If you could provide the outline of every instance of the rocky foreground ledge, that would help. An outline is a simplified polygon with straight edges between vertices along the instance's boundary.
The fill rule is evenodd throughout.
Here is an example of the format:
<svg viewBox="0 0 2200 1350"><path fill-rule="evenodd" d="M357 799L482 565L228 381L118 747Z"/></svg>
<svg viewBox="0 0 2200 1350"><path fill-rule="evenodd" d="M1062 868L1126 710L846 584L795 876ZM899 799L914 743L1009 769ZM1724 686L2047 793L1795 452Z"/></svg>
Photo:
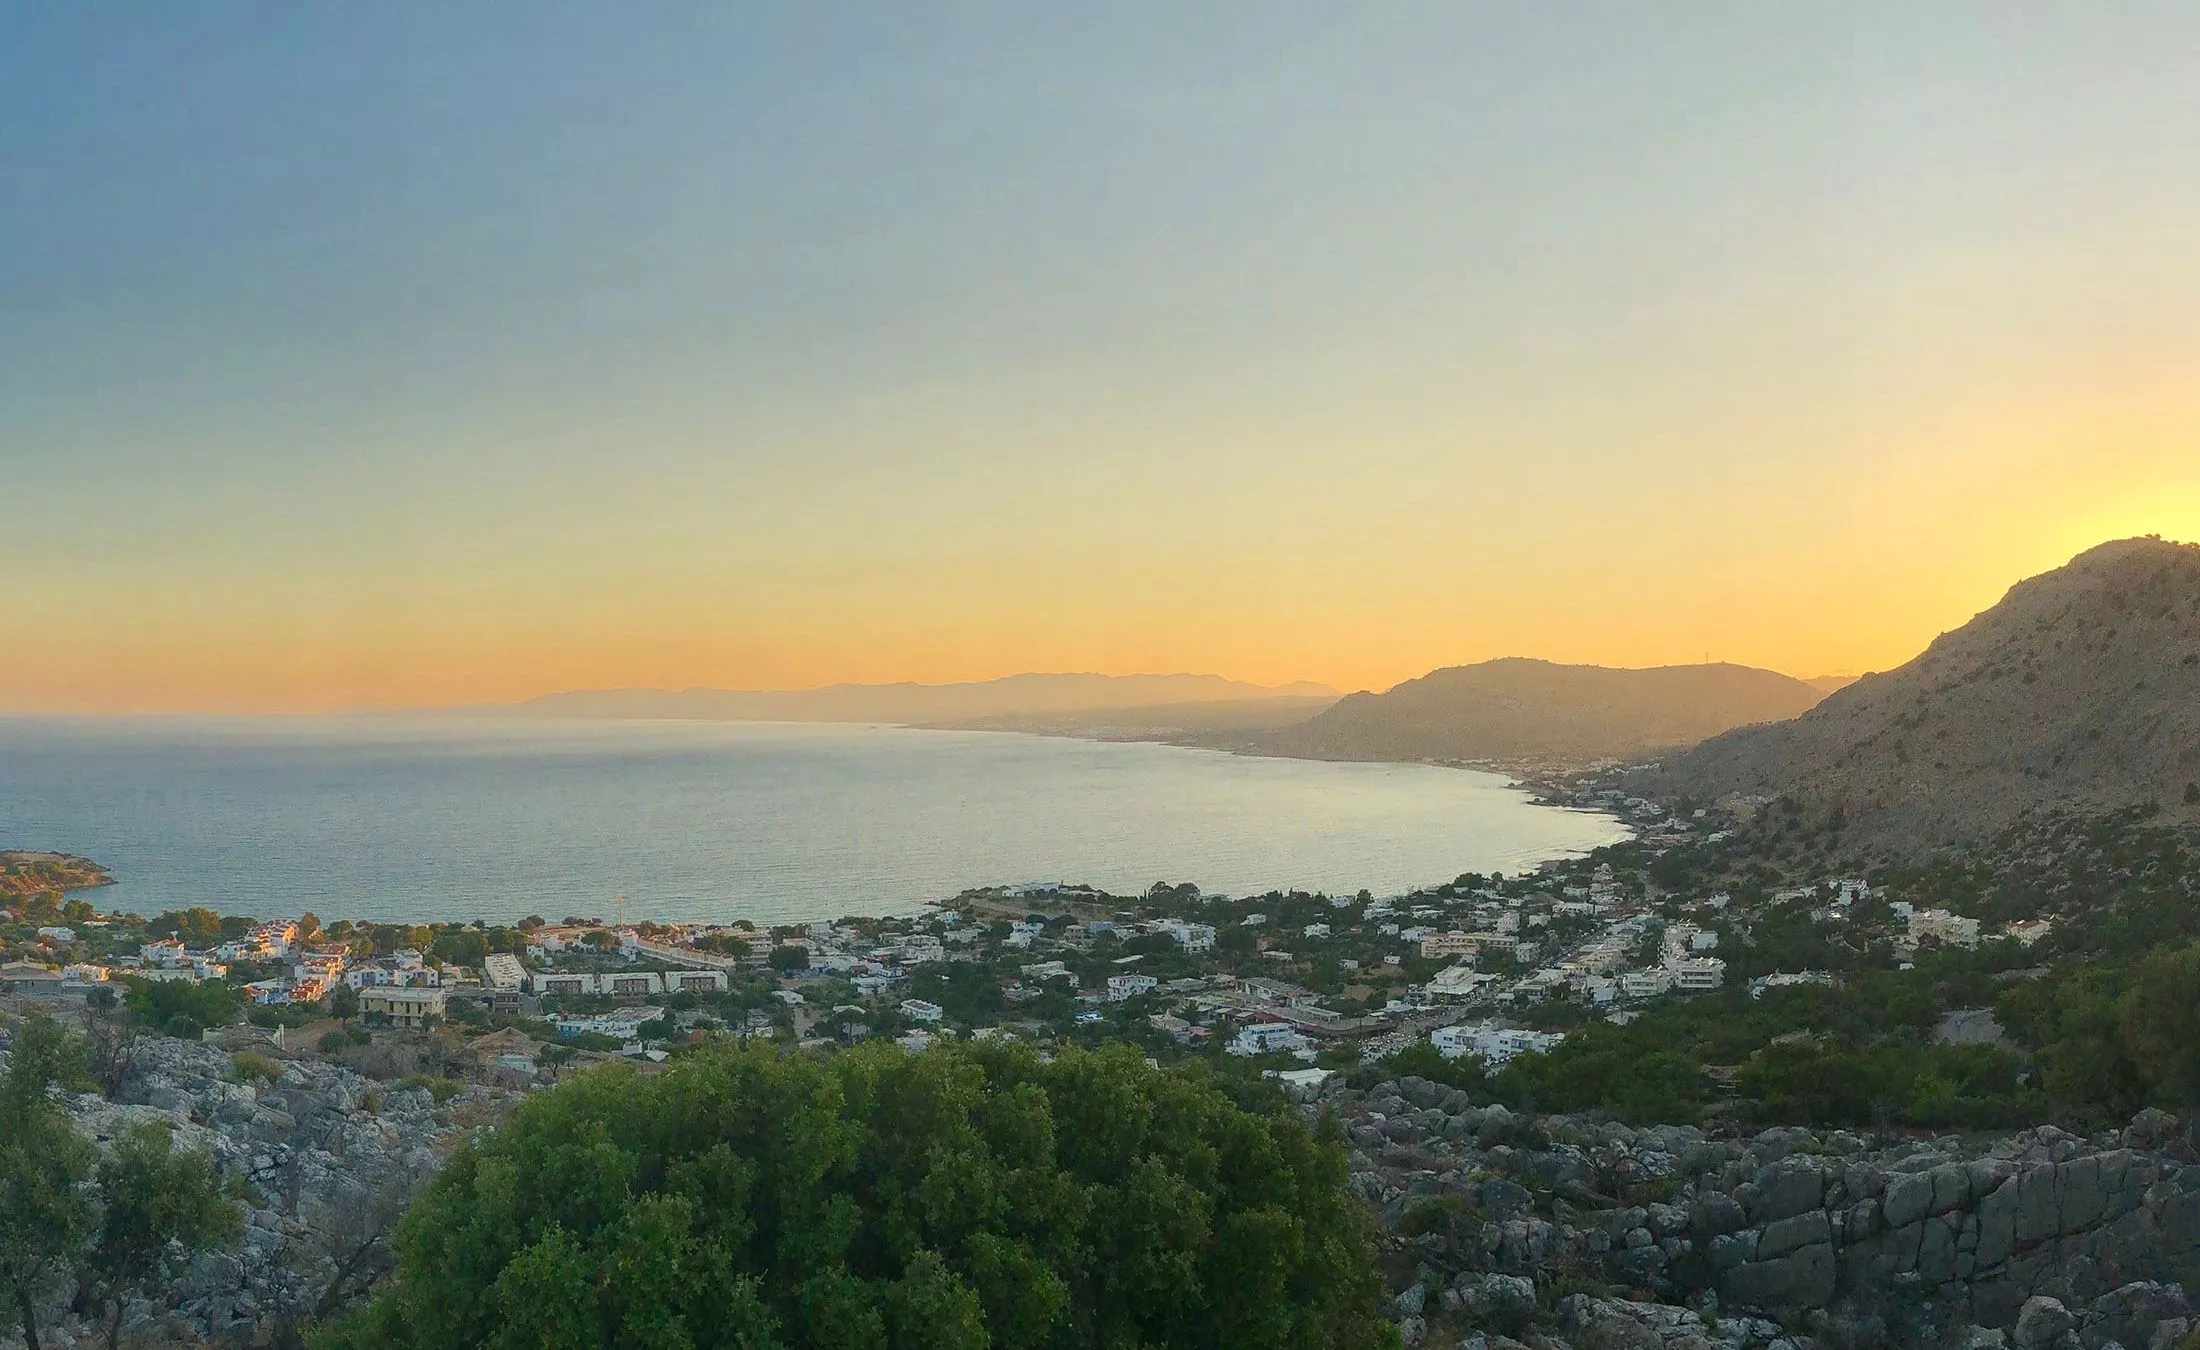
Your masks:
<svg viewBox="0 0 2200 1350"><path fill-rule="evenodd" d="M119 1103L90 1094L73 1099L71 1111L83 1132L106 1144L136 1121L166 1120L182 1148L206 1147L247 1209L243 1239L230 1251L201 1255L158 1304L141 1301L128 1312L123 1343L285 1342L310 1321L335 1310L387 1268L389 1236L405 1205L471 1130L494 1123L518 1096L478 1084L438 1099L427 1088L400 1088L320 1060L273 1061L277 1077L238 1083L232 1053L197 1041L150 1037L139 1040ZM95 1331L55 1306L41 1340L50 1347L101 1344ZM0 1347L20 1344L19 1338L0 1335ZM67 1291L57 1290L56 1304L66 1305Z"/></svg>
<svg viewBox="0 0 2200 1350"><path fill-rule="evenodd" d="M2060 1350L2175 1350L2193 1325L2183 1287L2200 1274L2200 1161L2184 1123L2146 1111L2121 1132L2083 1138L2046 1126L2007 1138L1868 1138L1847 1132L1776 1129L1742 1138L1679 1125L1634 1128L1577 1117L1520 1115L1410 1076L1355 1090L1336 1078L1299 1099L1308 1115L1334 1110L1349 1135L1352 1186L1378 1213L1393 1314L1409 1344L1453 1350ZM85 1132L109 1140L140 1119L168 1120L185 1146L207 1146L249 1211L244 1240L231 1251L200 1257L160 1301L131 1308L126 1333L154 1343L272 1343L340 1307L385 1269L389 1233L405 1204L471 1131L492 1125L519 1097L494 1087L401 1088L323 1061L276 1061L274 1078L240 1083L230 1052L186 1040L141 1040L120 1102L82 1096L71 1107ZM94 1344L93 1331L65 1315L66 1291L56 1291L48 1344Z"/></svg>
<svg viewBox="0 0 2200 1350"><path fill-rule="evenodd" d="M2143 1112L2125 1131L2085 1139L2048 1126L1999 1140L1865 1138L1847 1132L1776 1128L1751 1137L1716 1137L1689 1125L1634 1128L1571 1117L1525 1117L1411 1076L1355 1091L1336 1078L1301 1099L1305 1110L1335 1109L1351 1138L1353 1185L1381 1214L1396 1316L1409 1342L1497 1350L1554 1338L1590 1350L1797 1350L1810 1343L1836 1350L1895 1344L1970 1350L2169 1350L2186 1335L2191 1314L2182 1288L2200 1269L2200 1170L2185 1127L2160 1111Z"/></svg>

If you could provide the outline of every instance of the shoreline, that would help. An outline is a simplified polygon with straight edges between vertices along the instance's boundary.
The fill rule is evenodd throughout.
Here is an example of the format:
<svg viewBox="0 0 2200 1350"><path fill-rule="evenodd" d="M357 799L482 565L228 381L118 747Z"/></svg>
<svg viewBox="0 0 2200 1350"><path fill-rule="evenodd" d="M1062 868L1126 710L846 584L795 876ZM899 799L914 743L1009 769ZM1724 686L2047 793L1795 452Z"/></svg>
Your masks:
<svg viewBox="0 0 2200 1350"><path fill-rule="evenodd" d="M48 892L71 893L118 885L117 880L105 866L89 858L60 851L22 849L0 849L0 899L24 899Z"/></svg>
<svg viewBox="0 0 2200 1350"><path fill-rule="evenodd" d="M1232 834L1208 835L1209 847L1178 848L1175 863L1103 832L1079 845L1030 849L993 859L985 848L962 860L975 866L911 867L889 855L876 884L830 891L833 869L828 865L785 894L750 894L740 869L676 878L670 887L623 874L584 896L569 887L542 889L526 878L499 888L492 857L452 893L422 893L412 877L392 877L387 887L331 886L326 894L277 896L266 884L212 886L170 866L166 852L139 859L132 876L117 877L101 866L96 884L123 888L115 903L150 913L203 905L225 914L255 913L285 904L329 914L367 912L371 922L513 921L520 903L552 920L562 913L608 913L614 889L641 898L626 914L655 922L793 924L852 916L887 917L922 913L971 890L1059 874L1090 878L1132 896L1154 880L1192 880L1232 894L1349 893L1363 888L1398 895L1469 870L1529 871L1633 840L1638 831L1616 812L1546 799L1533 774L1522 767L1449 761L1340 759L1274 754L1178 739L1092 737L1013 729L840 722L761 723L709 718L718 727L773 725L829 731L943 732L1128 746L1143 745L1256 760L1313 765L1468 770L1471 777L1453 789L1427 779L1436 801L1487 794L1498 822L1519 806L1554 807L1595 827L1518 824L1484 840L1471 833L1479 814L1461 818L1469 833L1433 825L1428 847L1402 855L1386 847L1384 822L1396 820L1410 836L1413 812L1376 811L1368 838L1352 841L1355 788L1318 779L1306 808L1317 823L1333 817L1346 843L1326 850L1335 866L1300 867L1321 857L1272 859L1253 867L1225 856ZM1380 791L1414 794L1410 779L1379 774ZM614 730L638 719L573 719L574 723ZM1319 795L1319 786L1343 792L1332 812ZM704 719L646 719L660 724ZM511 719L536 724L567 719Z"/></svg>

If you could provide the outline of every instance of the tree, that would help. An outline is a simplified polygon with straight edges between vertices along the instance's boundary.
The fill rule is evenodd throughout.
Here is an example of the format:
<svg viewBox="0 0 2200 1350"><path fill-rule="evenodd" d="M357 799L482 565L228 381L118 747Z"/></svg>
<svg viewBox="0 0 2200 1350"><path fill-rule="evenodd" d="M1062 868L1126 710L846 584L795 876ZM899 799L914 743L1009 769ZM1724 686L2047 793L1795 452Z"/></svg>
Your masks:
<svg viewBox="0 0 2200 1350"><path fill-rule="evenodd" d="M119 1101L136 1057L138 1028L115 1004L111 990L102 990L108 997L104 1005L88 1003L85 1024L85 1037L87 1064L93 1084L108 1101Z"/></svg>
<svg viewBox="0 0 2200 1350"><path fill-rule="evenodd" d="M337 985L328 996L327 1001L329 1015L336 1017L340 1023L348 1023L350 1018L357 1015L359 1010L359 996L357 988L347 983Z"/></svg>
<svg viewBox="0 0 2200 1350"><path fill-rule="evenodd" d="M589 1071L529 1100L498 1130L462 1147L401 1224L396 1275L365 1310L321 1336L327 1350L404 1345L433 1350L514 1345L738 1346L758 1350L966 1350L1101 1346L1377 1349L1398 1343L1376 1311L1380 1289L1360 1211L1348 1196L1342 1134L1331 1117L1313 1134L1293 1113L1247 1111L1202 1070L1155 1071L1130 1047L1064 1052L1048 1063L1023 1046L940 1046L916 1056L879 1042L827 1057L729 1043L713 1045L646 1079L622 1064Z"/></svg>
<svg viewBox="0 0 2200 1350"><path fill-rule="evenodd" d="M200 947L213 945L220 940L223 930L222 917L212 910L204 907L194 907L183 911L171 911L160 914L148 925L147 932L156 937L172 935L188 946Z"/></svg>
<svg viewBox="0 0 2200 1350"><path fill-rule="evenodd" d="M769 966L774 970L784 972L806 971L810 965L810 954L807 948L798 945L788 944L774 946L768 957Z"/></svg>
<svg viewBox="0 0 2200 1350"><path fill-rule="evenodd" d="M429 946L429 953L448 965L479 966L490 950L488 939L484 933L471 928L456 927L446 929L437 934Z"/></svg>
<svg viewBox="0 0 2200 1350"><path fill-rule="evenodd" d="M194 1040L204 1028L226 1026L235 1019L242 1003L235 987L225 982L157 981L131 979L127 1003L132 1022L174 1036Z"/></svg>
<svg viewBox="0 0 2200 1350"><path fill-rule="evenodd" d="M33 1016L22 1021L11 1048L7 1072L0 1080L0 1280L15 1304L28 1350L39 1350L38 1304L41 1293L68 1267L95 1221L93 1202L84 1185L93 1172L93 1147L76 1133L56 1097L57 1090L82 1078L83 1050L67 1032L49 1019Z"/></svg>
<svg viewBox="0 0 2200 1350"><path fill-rule="evenodd" d="M118 1347L127 1297L175 1276L191 1253L233 1241L242 1228L238 1207L224 1195L209 1151L175 1152L169 1127L163 1122L147 1122L130 1127L97 1168L103 1212L95 1240L83 1260L78 1280L100 1311L108 1350Z"/></svg>
<svg viewBox="0 0 2200 1350"><path fill-rule="evenodd" d="M2121 1016L2124 1041L2132 1059L2145 1068L2157 1098L2180 1110L2200 1103L2200 944L2156 951L2138 966L2132 986L2122 997Z"/></svg>

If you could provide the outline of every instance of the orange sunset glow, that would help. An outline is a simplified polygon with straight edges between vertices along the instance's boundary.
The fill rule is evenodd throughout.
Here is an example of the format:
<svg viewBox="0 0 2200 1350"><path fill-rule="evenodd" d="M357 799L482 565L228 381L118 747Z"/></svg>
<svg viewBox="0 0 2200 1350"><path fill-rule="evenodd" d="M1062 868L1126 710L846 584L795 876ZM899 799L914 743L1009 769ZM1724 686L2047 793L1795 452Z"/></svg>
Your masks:
<svg viewBox="0 0 2200 1350"><path fill-rule="evenodd" d="M453 705L610 686L788 688L842 681L959 681L1026 671L1197 672L1379 689L1439 666L1515 654L1618 666L1726 659L1807 676L1891 667L2028 575L2121 534L2200 535L2200 203L2192 191L2193 87L2175 42L2065 14L2048 23L1870 8L1724 24L1426 10L1321 26L1205 18L1165 42L1127 27L1082 48L1039 15L894 52L886 34L716 21L694 40L574 20L500 42L466 29L264 119L252 103L341 35L300 30L244 57L235 85L202 98L128 74L157 31L86 47L77 85L49 88L0 212L0 269L19 298L0 320L9 528L0 539L0 712L297 711ZM853 95L819 102L806 75L836 60ZM1564 50L1555 84L1525 78L1522 61Z"/></svg>

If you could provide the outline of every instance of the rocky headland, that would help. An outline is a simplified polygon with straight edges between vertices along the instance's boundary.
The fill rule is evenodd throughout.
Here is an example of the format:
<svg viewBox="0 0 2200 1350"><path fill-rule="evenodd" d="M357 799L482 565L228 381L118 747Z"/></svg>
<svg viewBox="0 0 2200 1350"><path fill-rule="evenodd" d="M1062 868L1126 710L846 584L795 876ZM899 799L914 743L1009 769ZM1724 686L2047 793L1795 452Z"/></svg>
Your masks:
<svg viewBox="0 0 2200 1350"><path fill-rule="evenodd" d="M17 850L0 850L0 900L17 899L54 892L63 892L112 885L115 881L105 868L92 860L64 853Z"/></svg>

